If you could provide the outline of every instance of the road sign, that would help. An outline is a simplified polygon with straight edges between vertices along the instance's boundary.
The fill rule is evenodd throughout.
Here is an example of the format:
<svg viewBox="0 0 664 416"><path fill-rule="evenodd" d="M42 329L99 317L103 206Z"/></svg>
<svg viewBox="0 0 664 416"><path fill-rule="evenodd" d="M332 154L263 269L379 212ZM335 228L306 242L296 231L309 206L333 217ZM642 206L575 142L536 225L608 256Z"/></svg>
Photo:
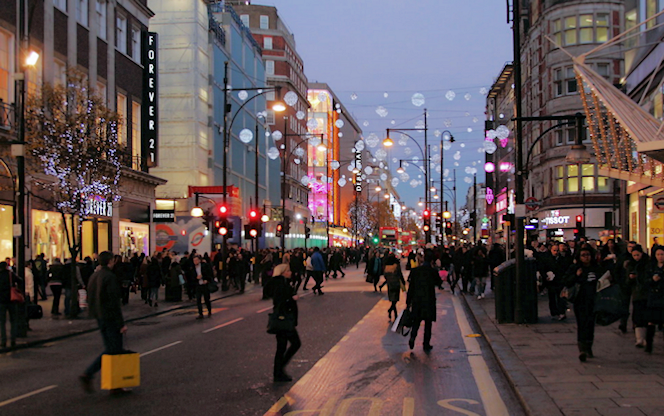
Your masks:
<svg viewBox="0 0 664 416"><path fill-rule="evenodd" d="M530 197L525 200L526 209L529 211L533 211L539 208L540 207L540 203L537 199L533 197ZM663 208L664 210L664 205Z"/></svg>
<svg viewBox="0 0 664 416"><path fill-rule="evenodd" d="M660 212L664 212L664 197L659 197L654 200L653 205L656 209L656 210Z"/></svg>

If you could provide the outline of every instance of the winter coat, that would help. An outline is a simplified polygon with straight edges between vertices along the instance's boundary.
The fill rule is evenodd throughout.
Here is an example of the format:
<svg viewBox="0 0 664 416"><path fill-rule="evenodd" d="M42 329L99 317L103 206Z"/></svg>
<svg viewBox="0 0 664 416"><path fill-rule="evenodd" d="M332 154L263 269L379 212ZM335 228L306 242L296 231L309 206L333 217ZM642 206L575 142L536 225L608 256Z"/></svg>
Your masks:
<svg viewBox="0 0 664 416"><path fill-rule="evenodd" d="M411 311L414 319L417 321L425 320L436 321L436 303L435 288L442 285L442 281L437 271L428 264L424 264L411 270L410 277L410 282L407 295L407 305L412 308Z"/></svg>

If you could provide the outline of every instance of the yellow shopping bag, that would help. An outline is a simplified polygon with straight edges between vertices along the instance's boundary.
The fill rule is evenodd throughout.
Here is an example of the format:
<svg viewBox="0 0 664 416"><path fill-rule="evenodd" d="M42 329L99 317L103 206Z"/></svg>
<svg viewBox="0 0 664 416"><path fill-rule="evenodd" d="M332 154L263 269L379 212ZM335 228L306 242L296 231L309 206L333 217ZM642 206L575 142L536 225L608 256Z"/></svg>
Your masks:
<svg viewBox="0 0 664 416"><path fill-rule="evenodd" d="M115 355L102 355L101 382L101 389L108 390L120 388L135 387L140 385L140 353L127 353Z"/></svg>

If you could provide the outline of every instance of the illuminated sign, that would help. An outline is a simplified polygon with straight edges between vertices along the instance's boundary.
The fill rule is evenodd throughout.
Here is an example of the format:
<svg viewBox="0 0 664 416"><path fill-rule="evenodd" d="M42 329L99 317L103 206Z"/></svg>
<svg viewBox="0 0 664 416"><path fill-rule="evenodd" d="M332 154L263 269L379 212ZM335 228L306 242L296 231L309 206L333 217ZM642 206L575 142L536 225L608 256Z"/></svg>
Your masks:
<svg viewBox="0 0 664 416"><path fill-rule="evenodd" d="M561 216L560 211L556 210L551 211L547 212L547 216L541 221L548 226L555 225L564 225L569 223L570 216Z"/></svg>
<svg viewBox="0 0 664 416"><path fill-rule="evenodd" d="M88 216L92 216L113 217L113 208L112 201L108 201L104 198L99 196L94 196L88 198L86 202L85 215Z"/></svg>
<svg viewBox="0 0 664 416"><path fill-rule="evenodd" d="M157 52L158 48L157 39L157 33L151 32L143 32L143 45L144 57L143 55L144 74L143 95L141 124L142 140L143 145L148 167L155 167L158 163L157 157L158 147L158 97L157 78L158 74L157 63Z"/></svg>
<svg viewBox="0 0 664 416"><path fill-rule="evenodd" d="M487 187L485 197L487 204L492 204L494 200L494 196L493 191L491 188Z"/></svg>
<svg viewBox="0 0 664 416"><path fill-rule="evenodd" d="M498 195L496 203L496 211L499 212L507 209L508 207L508 203L507 194L503 193Z"/></svg>
<svg viewBox="0 0 664 416"><path fill-rule="evenodd" d="M355 191L357 192L361 192L362 190L362 173L360 169L358 169L358 171L355 175ZM360 151L356 151L355 154L355 166L358 167L362 166L362 152Z"/></svg>

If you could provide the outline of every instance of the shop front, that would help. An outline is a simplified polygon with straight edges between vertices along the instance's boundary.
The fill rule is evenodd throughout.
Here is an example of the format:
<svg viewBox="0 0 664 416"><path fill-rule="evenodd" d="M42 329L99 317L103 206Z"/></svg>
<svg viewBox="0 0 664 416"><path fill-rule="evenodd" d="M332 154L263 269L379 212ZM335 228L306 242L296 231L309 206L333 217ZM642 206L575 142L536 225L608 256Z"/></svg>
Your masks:
<svg viewBox="0 0 664 416"><path fill-rule="evenodd" d="M640 244L645 248L649 249L656 243L660 245L664 245L664 194L662 189L652 187L638 191L629 194L629 239Z"/></svg>
<svg viewBox="0 0 664 416"><path fill-rule="evenodd" d="M539 222L539 236L541 241L551 240L562 241L575 240L576 217L585 213L585 236L589 239L599 240L605 230L605 215L606 209L598 208L586 208L584 212L583 207L577 207L573 208L549 209L538 212L537 219Z"/></svg>
<svg viewBox="0 0 664 416"><path fill-rule="evenodd" d="M149 257L150 253L150 205L126 200L119 203L119 220L118 225L119 235L119 254L128 258L136 254L140 255L142 253Z"/></svg>

